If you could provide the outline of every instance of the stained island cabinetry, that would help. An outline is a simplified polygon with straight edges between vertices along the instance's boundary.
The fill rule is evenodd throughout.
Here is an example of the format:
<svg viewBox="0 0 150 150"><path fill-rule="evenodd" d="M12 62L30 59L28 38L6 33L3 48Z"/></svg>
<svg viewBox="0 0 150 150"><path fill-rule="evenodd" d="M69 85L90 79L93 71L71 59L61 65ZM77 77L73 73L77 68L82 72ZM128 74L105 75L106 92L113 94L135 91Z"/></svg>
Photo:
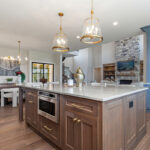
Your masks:
<svg viewBox="0 0 150 150"><path fill-rule="evenodd" d="M53 89L38 89L24 86L22 86L20 91L25 91L26 95L25 116L25 122L33 128L41 135L53 143L59 148L63 150L133 150L145 134L146 132L145 107L145 98L146 88L135 88L128 90L131 92L119 92L121 90L116 88L113 92L113 98L110 93L110 88L106 89L109 96L105 97L105 93L103 88L98 89L99 93L97 93L96 89L85 87L83 91L78 91L79 90L74 88L74 95L70 94L66 89L63 91L57 88ZM58 120L59 121L55 122L43 116L38 113L39 106L39 102L38 97L39 90L41 90L51 93L57 93L59 97L58 110ZM103 99L99 96L103 90ZM94 96L90 93L95 91ZM84 94L88 91L87 95ZM20 107L20 113L21 111L21 105ZM118 91L120 94L118 96ZM80 94L76 95L80 92Z"/></svg>

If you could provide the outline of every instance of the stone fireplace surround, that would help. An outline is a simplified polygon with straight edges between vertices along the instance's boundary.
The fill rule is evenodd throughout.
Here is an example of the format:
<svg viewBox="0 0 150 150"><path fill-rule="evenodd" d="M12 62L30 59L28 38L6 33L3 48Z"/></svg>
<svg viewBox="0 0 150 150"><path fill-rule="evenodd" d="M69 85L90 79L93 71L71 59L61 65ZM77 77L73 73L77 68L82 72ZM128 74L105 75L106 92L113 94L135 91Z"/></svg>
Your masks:
<svg viewBox="0 0 150 150"><path fill-rule="evenodd" d="M140 58L142 50L141 47L141 37L139 36L135 36L123 40L117 41L115 42L116 48L115 54L116 64L116 69L115 67L116 73L116 81L123 84L124 83L139 82L140 80ZM130 60L134 60L135 64L135 66L134 70L130 71L118 71L117 68L117 62L122 61L127 61Z"/></svg>

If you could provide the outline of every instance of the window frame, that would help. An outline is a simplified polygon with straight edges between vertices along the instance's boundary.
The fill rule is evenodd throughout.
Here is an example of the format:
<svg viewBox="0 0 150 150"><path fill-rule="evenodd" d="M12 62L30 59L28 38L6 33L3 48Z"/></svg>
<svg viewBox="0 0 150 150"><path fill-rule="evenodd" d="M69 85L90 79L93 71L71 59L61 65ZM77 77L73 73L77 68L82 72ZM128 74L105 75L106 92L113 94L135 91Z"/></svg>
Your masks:
<svg viewBox="0 0 150 150"><path fill-rule="evenodd" d="M48 74L46 73L44 73L44 66L45 64L52 65L53 65L53 81L51 82L54 82L54 69L55 65L52 63L48 63L36 62L32 62L31 66L32 64L31 71L32 81L33 83L33 74L42 74L40 73L33 73L33 64L38 64L43 65L43 74L42 72L43 76L44 78L44 74Z"/></svg>

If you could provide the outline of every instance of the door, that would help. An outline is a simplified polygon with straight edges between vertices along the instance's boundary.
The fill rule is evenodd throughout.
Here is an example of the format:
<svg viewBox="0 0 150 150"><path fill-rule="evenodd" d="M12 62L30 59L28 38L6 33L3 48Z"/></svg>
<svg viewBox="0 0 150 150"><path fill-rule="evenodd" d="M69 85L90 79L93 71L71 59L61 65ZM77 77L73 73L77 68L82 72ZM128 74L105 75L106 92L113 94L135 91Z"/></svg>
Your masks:
<svg viewBox="0 0 150 150"><path fill-rule="evenodd" d="M65 132L64 139L65 137L64 142L64 150L77 150L76 147L77 143L76 145L75 140L77 131L77 127L75 122L77 118L76 118L74 113L67 111L65 111L65 120L64 125L65 123L64 128Z"/></svg>
<svg viewBox="0 0 150 150"><path fill-rule="evenodd" d="M136 126L136 96L134 95L130 96L129 96L125 98L124 103L125 104L124 107L125 123L125 145L126 149L130 149L130 146L132 146L136 139L136 129L137 131Z"/></svg>
<svg viewBox="0 0 150 150"><path fill-rule="evenodd" d="M101 82L101 68L94 68L94 81L99 82Z"/></svg>
<svg viewBox="0 0 150 150"><path fill-rule="evenodd" d="M137 134L138 134L144 129L146 125L145 116L146 115L145 112L145 92L143 93L139 93L137 96L137 116L138 114L137 121Z"/></svg>
<svg viewBox="0 0 150 150"><path fill-rule="evenodd" d="M76 141L77 145L77 149L75 150L97 150L97 141L98 143L97 138L97 121L94 119L89 118L84 116L84 117L78 115L76 123L77 125L77 140L76 138L77 142Z"/></svg>
<svg viewBox="0 0 150 150"><path fill-rule="evenodd" d="M43 79L47 79L47 82L53 82L54 78L54 64L40 63L36 62L32 62L32 82L40 82L40 79L45 78Z"/></svg>

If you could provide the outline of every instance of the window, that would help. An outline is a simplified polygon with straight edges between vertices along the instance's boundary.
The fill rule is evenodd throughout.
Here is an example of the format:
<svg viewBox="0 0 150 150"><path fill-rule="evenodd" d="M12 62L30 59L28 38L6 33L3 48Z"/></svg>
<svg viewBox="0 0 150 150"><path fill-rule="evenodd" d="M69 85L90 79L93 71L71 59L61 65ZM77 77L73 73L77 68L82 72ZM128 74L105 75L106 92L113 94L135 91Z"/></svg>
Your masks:
<svg viewBox="0 0 150 150"><path fill-rule="evenodd" d="M33 62L32 63L32 82L40 82L40 79L43 78L47 79L49 83L50 82L53 82L54 80L54 64L43 63Z"/></svg>

